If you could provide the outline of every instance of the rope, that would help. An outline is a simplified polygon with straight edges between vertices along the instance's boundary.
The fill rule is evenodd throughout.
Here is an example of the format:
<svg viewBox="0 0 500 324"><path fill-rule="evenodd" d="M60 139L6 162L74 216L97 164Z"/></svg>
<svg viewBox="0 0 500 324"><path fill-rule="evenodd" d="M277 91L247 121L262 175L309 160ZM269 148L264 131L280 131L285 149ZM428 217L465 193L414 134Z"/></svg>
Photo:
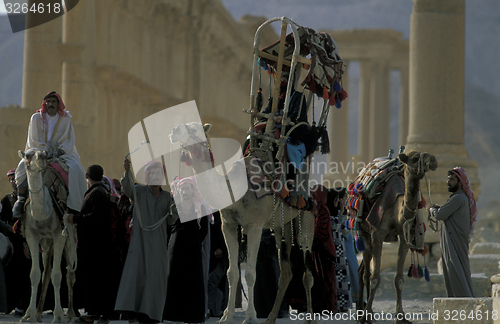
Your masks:
<svg viewBox="0 0 500 324"><path fill-rule="evenodd" d="M313 110L312 108L312 114L313 126L315 123L315 101L313 98L312 103L313 103L312 106Z"/></svg>
<svg viewBox="0 0 500 324"><path fill-rule="evenodd" d="M318 125L318 127L321 127L325 125L327 121L328 115L330 110L328 106L328 101L325 99L323 104L322 113L319 120Z"/></svg>
<svg viewBox="0 0 500 324"><path fill-rule="evenodd" d="M302 233L301 218L301 212L302 211L298 210L298 215L299 231L299 237L302 237ZM299 246L302 250L302 245L300 240L299 242ZM292 241L293 239L293 232L292 234Z"/></svg>
<svg viewBox="0 0 500 324"><path fill-rule="evenodd" d="M273 203L272 220L272 234L274 237L275 227L275 216L276 200L276 194L273 193Z"/></svg>
<svg viewBox="0 0 500 324"><path fill-rule="evenodd" d="M293 238L293 232L294 234L293 227L293 214L292 207L293 206L289 205L290 209L290 220L291 228L292 242L292 246L295 246Z"/></svg>
<svg viewBox="0 0 500 324"><path fill-rule="evenodd" d="M142 222L142 218L140 214L140 211L138 207L134 208L134 211L137 211L137 217L139 221L139 223L142 229L146 231L151 231L155 230L161 226L165 221L167 217L167 216L172 215L172 207L175 205L171 203L170 212L168 213L157 222L155 224L151 225L144 225ZM127 173L127 175L130 179L128 180L131 182L134 199L134 203L135 201L137 204L137 200L136 191L134 187L134 182L131 173L130 169Z"/></svg>
<svg viewBox="0 0 500 324"><path fill-rule="evenodd" d="M431 215L430 209L428 212L428 222L429 226L434 233L435 233L439 232L441 228L440 227L438 221L434 219ZM426 187L428 192L429 200L430 205L433 205L430 189L430 178L428 182L427 180L427 176L425 173L424 178L426 183Z"/></svg>
<svg viewBox="0 0 500 324"><path fill-rule="evenodd" d="M284 227L284 203L282 200L281 205L281 222L282 238L282 242L285 241L284 234L285 236Z"/></svg>
<svg viewBox="0 0 500 324"><path fill-rule="evenodd" d="M306 238L306 250L309 248L308 243L308 233L307 224L307 220L305 220L305 225L306 235L305 240ZM304 214L305 216L305 211Z"/></svg>

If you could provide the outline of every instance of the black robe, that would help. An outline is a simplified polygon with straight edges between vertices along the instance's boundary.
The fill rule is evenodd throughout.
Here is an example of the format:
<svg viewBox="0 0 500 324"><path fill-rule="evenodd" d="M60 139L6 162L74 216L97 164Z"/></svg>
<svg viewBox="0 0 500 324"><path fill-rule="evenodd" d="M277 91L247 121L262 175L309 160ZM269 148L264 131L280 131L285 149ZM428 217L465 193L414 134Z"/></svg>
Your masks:
<svg viewBox="0 0 500 324"><path fill-rule="evenodd" d="M167 254L168 263L167 278L167 296L164 311L164 319L177 322L198 323L205 321L205 290L202 260L202 243L207 233L209 221L208 217L202 217L199 224L196 218L190 221L183 223L179 220L172 226L170 239ZM193 206L190 213L195 213ZM203 215L208 214L203 211Z"/></svg>
<svg viewBox="0 0 500 324"><path fill-rule="evenodd" d="M31 295L31 288L30 275L32 260L25 257L24 250L25 238L20 235L15 234L11 232L4 233L9 239L13 246L13 253L9 263L4 268L8 307L5 313L9 313L16 308L26 310L29 304ZM3 197L1 203L3 207L0 213L0 219L8 224L13 225L17 219L12 219L12 209L17 197L15 193L10 193Z"/></svg>
<svg viewBox="0 0 500 324"><path fill-rule="evenodd" d="M78 237L78 257L77 282L80 281L80 292L75 290L75 294L83 294L83 305L86 311L91 315L100 315L109 316L113 312L120 275L117 250L112 241L110 211L110 200L107 192L105 188L102 184L95 184L86 191L80 214L74 217L74 221L77 225Z"/></svg>

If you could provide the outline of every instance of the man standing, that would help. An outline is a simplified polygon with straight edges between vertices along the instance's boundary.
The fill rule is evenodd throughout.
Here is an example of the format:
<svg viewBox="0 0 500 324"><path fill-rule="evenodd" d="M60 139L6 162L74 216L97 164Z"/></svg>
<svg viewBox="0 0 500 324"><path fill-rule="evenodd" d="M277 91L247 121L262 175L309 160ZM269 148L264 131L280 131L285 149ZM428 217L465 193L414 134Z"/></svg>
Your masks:
<svg viewBox="0 0 500 324"><path fill-rule="evenodd" d="M156 323L161 321L167 293L166 275L168 262L166 257L167 253L167 224L173 224L178 218L177 211L171 194L161 188L165 175L165 170L162 164L157 161L148 162L145 167L146 186L133 183L130 171L130 161L126 159L124 163L125 174L122 180L122 188L125 194L134 200L133 218L134 222L130 244L122 275L115 306L115 310L129 315L131 321L136 319L141 323Z"/></svg>
<svg viewBox="0 0 500 324"><path fill-rule="evenodd" d="M191 176L174 182L171 186L175 197L180 218L172 227L171 235L167 255L168 262L166 304L163 318L169 321L189 323L200 323L205 321L205 281L203 269L202 250L202 243L207 235L209 223L208 217L202 217L208 215L195 181Z"/></svg>
<svg viewBox="0 0 500 324"><path fill-rule="evenodd" d="M88 190L86 191L80 214L74 215L68 215L68 222L77 224L78 240L78 252L79 266L77 272L77 280L81 281L81 288L83 295L83 305L87 314L76 320L77 323L84 323L99 320L99 323L107 323L114 309L114 302L116 298L118 283L117 275L118 269L118 256L112 240L110 210L111 206L109 194L102 183L103 175L103 167L95 164L88 167L86 175Z"/></svg>
<svg viewBox="0 0 500 324"><path fill-rule="evenodd" d="M74 214L80 211L82 204L84 194L86 190L85 172L80 162L80 158L76 149L74 132L71 115L65 110L65 106L60 96L56 92L52 91L45 96L42 104L42 108L32 115L29 126L28 135L25 151L32 149L45 150L49 154L55 155L64 169L68 170L68 193L67 204L69 214ZM15 172L15 178L18 189L18 199L13 208L13 217L17 219L24 213L24 206L28 193L28 187L25 166L22 159Z"/></svg>
<svg viewBox="0 0 500 324"><path fill-rule="evenodd" d="M5 233L13 246L13 253L11 261L5 269L6 286L7 290L8 312L15 310L14 316L23 316L28 306L31 295L31 283L29 277L31 268L31 264L29 248L26 242L25 238L12 232ZM0 203L3 207L0 213L0 219L12 226L16 220L12 216L12 209L16 200L17 194L17 188L15 180L15 169L12 169L7 172L7 176L12 188L12 192L4 196Z"/></svg>
<svg viewBox="0 0 500 324"><path fill-rule="evenodd" d="M446 204L441 207L433 204L429 209L431 216L440 221L441 226L440 233L440 243L443 267L443 274L448 297L474 297L468 254L469 254L469 243L477 217L477 210L473 192L470 187L470 183L467 175L464 169L460 167L456 167L448 172L448 191L452 193Z"/></svg>
<svg viewBox="0 0 500 324"><path fill-rule="evenodd" d="M12 220L12 209L16 201L17 193L17 188L15 180L15 173L16 169L12 169L7 172L8 181L10 182L13 191L6 195L2 198L1 203L3 207L2 211L0 212L1 218L3 221L7 222L11 222Z"/></svg>

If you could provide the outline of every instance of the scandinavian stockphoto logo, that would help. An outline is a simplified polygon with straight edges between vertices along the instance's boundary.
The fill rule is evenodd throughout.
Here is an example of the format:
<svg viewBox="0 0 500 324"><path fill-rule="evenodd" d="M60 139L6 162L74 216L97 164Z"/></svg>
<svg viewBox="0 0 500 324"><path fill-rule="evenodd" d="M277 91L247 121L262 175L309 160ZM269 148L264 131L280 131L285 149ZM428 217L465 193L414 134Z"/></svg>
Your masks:
<svg viewBox="0 0 500 324"><path fill-rule="evenodd" d="M14 33L38 26L53 20L59 17L73 9L78 4L79 0L3 0L5 7L8 16L12 31Z"/></svg>
<svg viewBox="0 0 500 324"><path fill-rule="evenodd" d="M183 200L192 200L196 208L200 210L202 216L229 206L241 198L248 189L246 169L242 160L241 146L236 140L225 138L210 138L211 155L208 149L208 143L198 110L195 101L190 101L158 112L146 118L132 127L128 134L129 151L134 175L138 183L147 184L146 178L147 168L151 161L159 161L165 166L166 176L161 184L174 185L172 191L181 222L187 222L201 215L197 213L189 213L189 210L182 210ZM184 182L192 183L191 189L187 192L181 191ZM184 180L190 177L195 181ZM238 167L233 166L238 163ZM191 192L194 191L194 197Z"/></svg>

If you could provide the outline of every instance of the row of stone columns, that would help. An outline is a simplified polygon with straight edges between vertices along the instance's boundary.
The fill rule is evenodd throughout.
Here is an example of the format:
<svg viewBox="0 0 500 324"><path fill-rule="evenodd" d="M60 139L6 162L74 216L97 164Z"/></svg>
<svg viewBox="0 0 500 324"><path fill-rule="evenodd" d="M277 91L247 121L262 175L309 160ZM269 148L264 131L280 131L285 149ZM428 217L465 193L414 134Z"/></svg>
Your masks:
<svg viewBox="0 0 500 324"><path fill-rule="evenodd" d="M359 83L358 140L358 154L352 158L348 153L348 114L349 100L343 102L342 108L338 110L333 108L329 116L329 131L332 142L332 151L329 157L329 163L343 164L345 169L350 169L347 164L358 162L367 163L374 158L387 155L390 145L390 124L391 120L390 103L390 69L399 69L401 76L399 90L400 95L399 106L399 143L404 144L408 133L408 117L409 113L408 96L409 85L408 80L408 63L400 67L392 65L388 60L364 60L359 62ZM349 92L349 67L343 77L343 85ZM341 178L347 175L340 175L334 178Z"/></svg>
<svg viewBox="0 0 500 324"><path fill-rule="evenodd" d="M400 33L388 30L366 30L328 31L336 41L345 61L360 61L358 140L358 154L353 160L366 163L377 157L386 155L389 149L390 135L389 71L394 68L400 71L399 143L406 146L406 151L414 150L431 153L437 157L440 167L430 176L439 178L433 189L434 195L433 202L445 202L448 196L446 189L446 171L457 165L464 167L468 173L473 189L476 190L479 183L477 172L477 163L469 158L464 146L464 45L465 5L464 0L445 0L437 2L428 0L414 0L414 6L411 21L410 41L402 40ZM348 163L352 160L347 153L348 123L347 114L334 111L330 114L329 129L333 139L330 163ZM327 175L326 179L345 178L351 174Z"/></svg>

